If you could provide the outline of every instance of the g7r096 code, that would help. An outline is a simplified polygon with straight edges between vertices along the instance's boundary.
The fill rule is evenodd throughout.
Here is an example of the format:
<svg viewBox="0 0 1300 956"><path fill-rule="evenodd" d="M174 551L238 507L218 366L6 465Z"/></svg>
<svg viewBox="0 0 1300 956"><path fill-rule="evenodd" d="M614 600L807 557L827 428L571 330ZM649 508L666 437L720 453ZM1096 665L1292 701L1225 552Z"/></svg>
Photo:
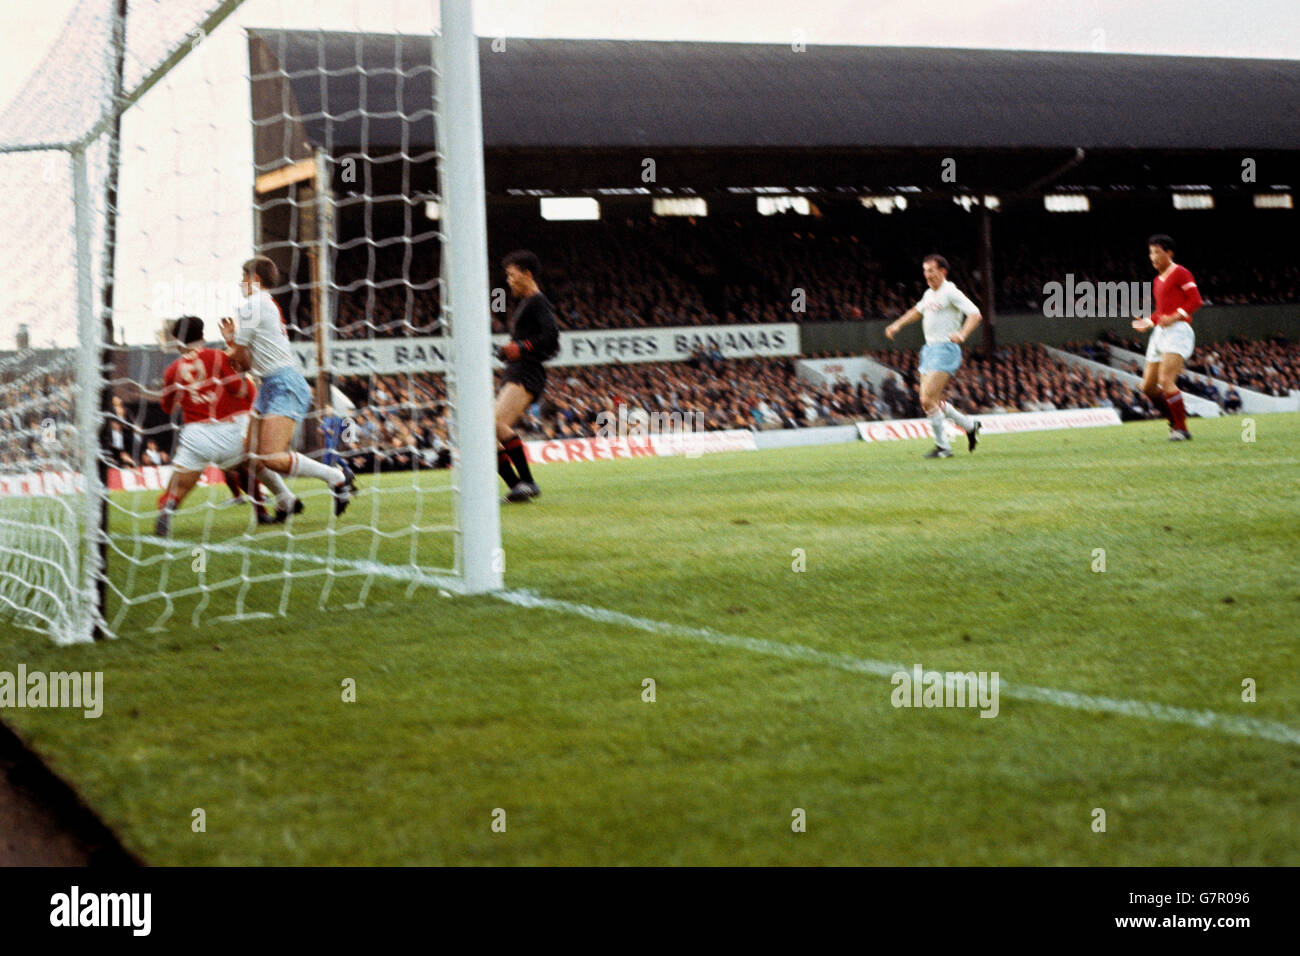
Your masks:
<svg viewBox="0 0 1300 956"><path fill-rule="evenodd" d="M1199 894L1198 901L1201 903L1249 903L1249 893L1239 892L1234 893L1230 892L1203 892Z"/></svg>

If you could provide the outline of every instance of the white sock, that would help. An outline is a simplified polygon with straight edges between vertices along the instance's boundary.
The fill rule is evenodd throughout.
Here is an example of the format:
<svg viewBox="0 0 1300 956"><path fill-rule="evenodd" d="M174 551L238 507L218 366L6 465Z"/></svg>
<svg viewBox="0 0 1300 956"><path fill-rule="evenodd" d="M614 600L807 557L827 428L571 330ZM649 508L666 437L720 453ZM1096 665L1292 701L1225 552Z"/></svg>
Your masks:
<svg viewBox="0 0 1300 956"><path fill-rule="evenodd" d="M345 475L340 468L325 465L298 453L291 453L291 463L290 476L294 477L301 476L319 478L331 486L336 486L345 482Z"/></svg>
<svg viewBox="0 0 1300 956"><path fill-rule="evenodd" d="M288 509L292 507L294 498L280 474L268 468L261 468L258 472L259 480L271 490L275 497L278 506L282 509Z"/></svg>
<svg viewBox="0 0 1300 956"><path fill-rule="evenodd" d="M940 409L946 417L952 421L965 431L969 432L974 426L974 420L970 417L959 411L949 402L945 402L941 404Z"/></svg>
<svg viewBox="0 0 1300 956"><path fill-rule="evenodd" d="M929 419L934 435L936 445L945 450L950 450L950 445L946 435L945 426L945 417L941 406Z"/></svg>

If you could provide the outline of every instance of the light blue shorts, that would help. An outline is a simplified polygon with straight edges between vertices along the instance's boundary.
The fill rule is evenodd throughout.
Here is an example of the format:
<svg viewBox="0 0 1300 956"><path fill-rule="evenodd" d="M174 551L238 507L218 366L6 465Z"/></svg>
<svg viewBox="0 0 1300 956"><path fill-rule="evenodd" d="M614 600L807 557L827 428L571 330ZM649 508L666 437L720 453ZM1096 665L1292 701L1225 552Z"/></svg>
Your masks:
<svg viewBox="0 0 1300 956"><path fill-rule="evenodd" d="M252 408L261 416L284 416L300 422L306 418L312 403L312 395L304 376L296 368L287 367L276 370L262 379L261 385Z"/></svg>
<svg viewBox="0 0 1300 956"><path fill-rule="evenodd" d="M925 344L920 353L918 372L922 374L929 372L944 372L950 375L954 374L962 365L962 354L960 345L954 342L946 342L937 344Z"/></svg>

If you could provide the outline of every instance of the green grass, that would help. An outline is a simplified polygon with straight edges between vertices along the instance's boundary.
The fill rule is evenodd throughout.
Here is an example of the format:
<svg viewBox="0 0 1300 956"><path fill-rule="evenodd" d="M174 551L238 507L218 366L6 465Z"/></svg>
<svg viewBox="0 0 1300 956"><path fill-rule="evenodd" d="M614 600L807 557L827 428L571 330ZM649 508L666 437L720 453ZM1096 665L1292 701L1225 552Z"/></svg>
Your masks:
<svg viewBox="0 0 1300 956"><path fill-rule="evenodd" d="M118 642L61 649L34 635L7 633L0 641L0 670L104 670L106 705L99 721L66 711L11 710L1 714L93 805L133 851L155 864L1011 864L1187 865L1300 864L1300 746L1178 724L1003 698L995 720L968 709L894 709L888 678L711 643L689 633L659 634L552 610L521 609L493 597L453 598L380 576L370 577L365 610L349 610L368 578L336 577L321 611L322 576L294 582L285 616L220 624L238 589L214 591L196 629L189 597L156 629L162 601L131 608ZM1170 445L1160 424L987 438L977 454L924 462L922 443L859 444L703 457L542 467L540 502L502 511L509 587L673 624L926 669L999 672L1003 681L1300 726L1296 470L1300 462L1300 415L1259 417L1257 442L1242 442L1240 420L1194 421L1195 442ZM411 538L401 533L416 501L409 478L375 479L337 528L360 528L376 517L392 539L351 531L329 537L319 496L295 525L294 551L407 565ZM278 612L284 558L209 554L208 583L266 574L246 595L247 611ZM176 538L239 536L243 512L196 510L177 521ZM137 572L137 584L194 582L189 550ZM420 535L421 558L449 563L449 535ZM446 495L420 494L424 524L445 521ZM265 530L243 545L282 553L288 538ZM792 809L807 811L807 833L791 832ZM202 807L208 831L191 832L191 810ZM506 810L507 832L491 832L493 809ZM344 679L356 680L357 703L341 702ZM1107 833L1090 829L1096 807L1107 811ZM1243 679L1257 682L1257 702L1241 701ZM656 680L656 702L642 702L642 679ZM804 549L807 571L792 571L793 549ZM1092 571L1096 548L1105 549L1106 572Z"/></svg>

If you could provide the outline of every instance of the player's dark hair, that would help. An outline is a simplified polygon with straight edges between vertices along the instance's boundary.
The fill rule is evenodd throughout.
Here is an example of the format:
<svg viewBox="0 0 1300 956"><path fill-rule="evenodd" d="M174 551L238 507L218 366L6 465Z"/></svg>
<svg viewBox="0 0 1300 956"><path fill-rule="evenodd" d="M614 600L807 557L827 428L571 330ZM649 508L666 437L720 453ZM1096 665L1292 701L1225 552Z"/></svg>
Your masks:
<svg viewBox="0 0 1300 956"><path fill-rule="evenodd" d="M529 272L535 281L539 280L541 275L541 266L539 258L533 252L526 250L517 250L506 255L502 261L503 268L513 265L522 271Z"/></svg>
<svg viewBox="0 0 1300 956"><path fill-rule="evenodd" d="M950 270L948 261L942 255L934 254L926 256L923 260L923 265L928 262L932 262L940 269L946 272Z"/></svg>
<svg viewBox="0 0 1300 956"><path fill-rule="evenodd" d="M1148 246L1154 245L1162 249L1171 254L1175 253L1175 246L1174 241L1168 234L1154 234L1149 237L1147 241Z"/></svg>
<svg viewBox="0 0 1300 956"><path fill-rule="evenodd" d="M205 341L204 324L201 318L193 316L182 316L172 323L170 334L175 340L185 344Z"/></svg>
<svg viewBox="0 0 1300 956"><path fill-rule="evenodd" d="M279 282L279 272L274 262L266 256L257 256L243 263L242 271L245 277L256 276L264 290L269 290L277 286Z"/></svg>

